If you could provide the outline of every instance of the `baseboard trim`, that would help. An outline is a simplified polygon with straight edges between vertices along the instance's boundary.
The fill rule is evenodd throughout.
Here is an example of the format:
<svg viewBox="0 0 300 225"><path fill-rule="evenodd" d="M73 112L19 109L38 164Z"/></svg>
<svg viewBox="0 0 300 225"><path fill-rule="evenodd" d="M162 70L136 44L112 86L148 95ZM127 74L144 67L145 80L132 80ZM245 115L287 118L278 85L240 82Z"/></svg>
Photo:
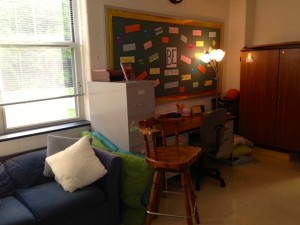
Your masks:
<svg viewBox="0 0 300 225"><path fill-rule="evenodd" d="M260 156L271 158L287 161L291 161L296 157L295 154L288 152L282 152L274 150L267 149L259 147L254 147L253 150L252 154L255 156L255 155Z"/></svg>

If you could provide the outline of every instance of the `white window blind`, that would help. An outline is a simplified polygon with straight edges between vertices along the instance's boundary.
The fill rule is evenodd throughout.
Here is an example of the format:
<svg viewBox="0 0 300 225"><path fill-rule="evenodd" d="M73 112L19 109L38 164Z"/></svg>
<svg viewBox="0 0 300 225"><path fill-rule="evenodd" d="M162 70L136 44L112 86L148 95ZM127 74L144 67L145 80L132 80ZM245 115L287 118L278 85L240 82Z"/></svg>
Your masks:
<svg viewBox="0 0 300 225"><path fill-rule="evenodd" d="M0 0L0 107L2 107L6 130L35 125L56 122L78 118L78 97L81 93L80 80L76 63L76 56L77 48L76 37L74 27L74 20L71 0Z"/></svg>

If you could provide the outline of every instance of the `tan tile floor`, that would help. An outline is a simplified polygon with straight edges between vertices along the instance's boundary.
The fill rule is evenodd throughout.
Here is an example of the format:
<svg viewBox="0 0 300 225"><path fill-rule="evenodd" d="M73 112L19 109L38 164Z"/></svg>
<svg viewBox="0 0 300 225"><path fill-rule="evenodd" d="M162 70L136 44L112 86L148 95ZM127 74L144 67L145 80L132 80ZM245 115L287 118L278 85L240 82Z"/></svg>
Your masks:
<svg viewBox="0 0 300 225"><path fill-rule="evenodd" d="M218 183L210 178L205 178L201 184L201 190L197 192L197 200L201 223L201 225L296 225L300 224L300 160L287 161L263 159L255 156L255 161L234 167L223 165L220 167L222 174L226 181L227 186L224 188L219 187ZM168 212L183 213L183 202L180 195L167 195L167 197L162 199L160 207L161 211ZM184 219L165 217L160 216L151 224L156 225L183 225L187 223ZM178 190L180 186L178 178L174 177L169 179L168 184L169 190Z"/></svg>

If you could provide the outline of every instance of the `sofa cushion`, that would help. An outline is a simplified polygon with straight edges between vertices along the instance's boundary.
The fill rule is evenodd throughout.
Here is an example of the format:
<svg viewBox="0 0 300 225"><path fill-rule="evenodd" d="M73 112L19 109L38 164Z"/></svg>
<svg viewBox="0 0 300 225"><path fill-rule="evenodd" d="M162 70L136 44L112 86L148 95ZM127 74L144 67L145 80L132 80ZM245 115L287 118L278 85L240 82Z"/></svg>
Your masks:
<svg viewBox="0 0 300 225"><path fill-rule="evenodd" d="M41 151L37 151L28 153L18 156L14 157L10 159L6 160L4 164L7 172L12 180L16 188L26 188L31 186L35 184L39 179L43 179L43 172L46 153L45 150L39 150Z"/></svg>
<svg viewBox="0 0 300 225"><path fill-rule="evenodd" d="M46 157L48 157L66 149L68 147L72 145L78 141L80 139L78 138L74 138L59 136L52 135L48 135L47 138L47 153ZM53 171L52 170L48 164L46 161L43 173L45 177L54 177Z"/></svg>
<svg viewBox="0 0 300 225"><path fill-rule="evenodd" d="M52 170L55 175L55 179L58 183L62 185L65 191L73 192L79 188L82 188L94 182L104 176L107 172L100 160L96 155L91 145L90 146L89 138L85 136L78 141L74 144L62 151L46 158L46 162L47 161Z"/></svg>
<svg viewBox="0 0 300 225"><path fill-rule="evenodd" d="M0 198L4 197L13 193L14 191L14 186L5 168L4 164L0 162Z"/></svg>
<svg viewBox="0 0 300 225"><path fill-rule="evenodd" d="M23 204L14 197L13 196L9 196L4 198L0 199L0 224L11 225L32 225L36 224L34 216L31 213Z"/></svg>
<svg viewBox="0 0 300 225"><path fill-rule="evenodd" d="M56 220L60 221L60 218L72 217L88 210L102 204L106 199L104 192L95 184L91 185L72 193L67 192L63 190L63 188L53 181L26 189L21 189L16 191L16 197L26 206L27 206L34 215L39 223L55 224Z"/></svg>

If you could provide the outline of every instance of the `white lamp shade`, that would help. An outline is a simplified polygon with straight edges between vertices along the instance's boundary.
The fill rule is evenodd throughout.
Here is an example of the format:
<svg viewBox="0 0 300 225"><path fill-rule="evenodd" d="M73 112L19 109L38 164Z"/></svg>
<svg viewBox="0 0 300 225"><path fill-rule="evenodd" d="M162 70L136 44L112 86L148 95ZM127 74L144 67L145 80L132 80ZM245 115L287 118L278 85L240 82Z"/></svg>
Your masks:
<svg viewBox="0 0 300 225"><path fill-rule="evenodd" d="M213 52L214 58L211 59L214 59L218 62L222 61L222 59L223 59L225 55L225 51L221 50L222 49L218 49L213 51L214 53Z"/></svg>
<svg viewBox="0 0 300 225"><path fill-rule="evenodd" d="M199 59L205 63L209 63L211 59L210 55L207 53L203 53L205 54L201 54L199 58L201 58Z"/></svg>
<svg viewBox="0 0 300 225"><path fill-rule="evenodd" d="M212 60L214 60L218 62L222 61L222 59L223 59L225 55L225 51L224 51L220 49L215 49L209 52L210 53L206 52L206 53L200 55L199 59L205 63L209 63Z"/></svg>

